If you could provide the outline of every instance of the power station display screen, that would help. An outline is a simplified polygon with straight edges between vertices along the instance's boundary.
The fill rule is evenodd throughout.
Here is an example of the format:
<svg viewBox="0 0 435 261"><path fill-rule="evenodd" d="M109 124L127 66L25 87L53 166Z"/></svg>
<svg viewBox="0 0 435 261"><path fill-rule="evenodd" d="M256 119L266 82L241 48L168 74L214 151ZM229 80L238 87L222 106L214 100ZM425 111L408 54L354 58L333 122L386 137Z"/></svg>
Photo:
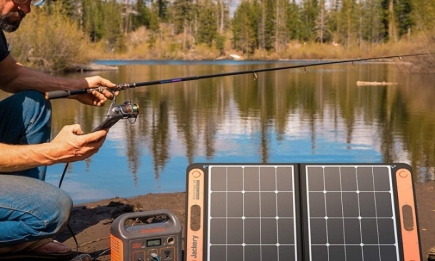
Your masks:
<svg viewBox="0 0 435 261"><path fill-rule="evenodd" d="M146 241L146 243L147 247L151 247L160 246L161 244L161 239L159 238L157 239L151 239Z"/></svg>

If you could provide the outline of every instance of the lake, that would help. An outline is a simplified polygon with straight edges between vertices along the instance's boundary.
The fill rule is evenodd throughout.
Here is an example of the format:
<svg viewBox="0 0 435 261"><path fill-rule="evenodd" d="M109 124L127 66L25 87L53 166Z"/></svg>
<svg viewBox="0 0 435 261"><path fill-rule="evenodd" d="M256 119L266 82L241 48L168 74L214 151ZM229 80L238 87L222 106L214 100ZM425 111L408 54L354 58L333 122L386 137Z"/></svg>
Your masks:
<svg viewBox="0 0 435 261"><path fill-rule="evenodd" d="M182 192L186 187L186 167L192 163L388 163L402 162L410 164L413 168L416 182L434 181L435 153L435 75L419 74L405 74L395 63L358 63L319 66L287 70L230 76L143 87L122 91L117 98L116 105L129 100L139 105L140 113L135 123L121 120L110 130L105 144L97 154L84 161L70 164L62 188L70 194L76 204L116 197L130 197L151 193ZM99 74L115 83L132 83L220 73L286 66L304 62L218 61L186 62L177 61L96 61L97 63L117 66L119 70L88 73L76 73L64 75L73 79ZM85 106L73 100L53 100L53 136L66 124L78 123L88 133L104 119L109 104L102 108ZM47 181L57 186L64 166L60 164L48 167ZM357 86L356 81L398 83L386 86Z"/></svg>

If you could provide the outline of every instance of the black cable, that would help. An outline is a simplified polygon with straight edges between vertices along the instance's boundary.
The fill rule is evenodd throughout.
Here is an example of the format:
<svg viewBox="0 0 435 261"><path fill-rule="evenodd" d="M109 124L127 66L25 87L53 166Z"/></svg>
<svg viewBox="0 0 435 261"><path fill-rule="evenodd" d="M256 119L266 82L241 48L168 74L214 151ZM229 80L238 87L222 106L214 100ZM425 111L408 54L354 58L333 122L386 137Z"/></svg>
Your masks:
<svg viewBox="0 0 435 261"><path fill-rule="evenodd" d="M78 256L78 251L79 247L78 242L74 233L72 229L69 224L68 222L67 227L71 234L76 245L76 250ZM67 169L69 165L69 163L65 163L67 164L65 166L59 182L59 186L57 187L61 188L62 183L66 173Z"/></svg>
<svg viewBox="0 0 435 261"><path fill-rule="evenodd" d="M69 163L66 163L65 167L64 168L63 172L60 179L58 187L60 188L62 184L64 177L66 173L66 171L69 165Z"/></svg>
<svg viewBox="0 0 435 261"><path fill-rule="evenodd" d="M78 256L78 249L79 247L78 242L73 231L72 230L69 224L67 224L67 227L70 232L72 236L74 241L75 241L76 245L76 252Z"/></svg>

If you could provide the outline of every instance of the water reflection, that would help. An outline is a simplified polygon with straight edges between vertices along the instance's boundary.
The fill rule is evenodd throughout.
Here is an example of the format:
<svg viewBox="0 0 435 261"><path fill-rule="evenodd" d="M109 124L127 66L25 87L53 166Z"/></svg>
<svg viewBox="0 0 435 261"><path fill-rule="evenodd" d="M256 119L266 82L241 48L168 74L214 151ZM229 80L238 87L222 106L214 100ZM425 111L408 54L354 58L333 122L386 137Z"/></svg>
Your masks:
<svg viewBox="0 0 435 261"><path fill-rule="evenodd" d="M400 73L394 64L359 64L355 66L345 64L309 68L307 73L302 69L260 73L257 80L253 75L242 75L148 87L142 87L122 92L118 98L118 103L129 100L140 105L140 114L136 123L121 122L115 125L110 132L106 143L99 153L86 161L71 164L64 187L77 202L88 201L117 196L125 197L154 192L185 191L185 170L188 164L196 162L329 162L405 162L411 164L417 174L416 179L421 182L433 180L435 161L435 105L431 97L435 97L435 91L432 87L435 77L428 75L405 75ZM249 70L283 65L270 63L221 63L200 64L179 62L172 64L121 65L117 72L101 72L100 75L118 83L147 81L234 71ZM85 131L89 131L101 122L107 109L83 106L72 100L54 100L53 133L57 133L64 124L80 123ZM396 86L356 86L356 81L381 81L398 82ZM49 181L56 185L63 166L49 167ZM83 77L87 74L72 74L67 77Z"/></svg>

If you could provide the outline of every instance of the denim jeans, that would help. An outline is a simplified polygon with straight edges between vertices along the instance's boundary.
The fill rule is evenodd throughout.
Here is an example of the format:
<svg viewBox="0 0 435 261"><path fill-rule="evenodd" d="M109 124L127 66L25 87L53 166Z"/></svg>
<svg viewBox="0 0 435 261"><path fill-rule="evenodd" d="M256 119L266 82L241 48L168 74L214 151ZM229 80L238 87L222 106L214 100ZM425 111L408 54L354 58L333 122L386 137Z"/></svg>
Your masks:
<svg viewBox="0 0 435 261"><path fill-rule="evenodd" d="M72 200L65 192L50 184L44 182L46 167L43 166L13 173L0 173L0 247L2 246L31 241L52 236L61 231L67 225L72 207ZM23 145L49 142L51 131L51 103L44 98L42 93L35 91L23 91L0 101L0 143ZM1 153L9 153L5 151Z"/></svg>

